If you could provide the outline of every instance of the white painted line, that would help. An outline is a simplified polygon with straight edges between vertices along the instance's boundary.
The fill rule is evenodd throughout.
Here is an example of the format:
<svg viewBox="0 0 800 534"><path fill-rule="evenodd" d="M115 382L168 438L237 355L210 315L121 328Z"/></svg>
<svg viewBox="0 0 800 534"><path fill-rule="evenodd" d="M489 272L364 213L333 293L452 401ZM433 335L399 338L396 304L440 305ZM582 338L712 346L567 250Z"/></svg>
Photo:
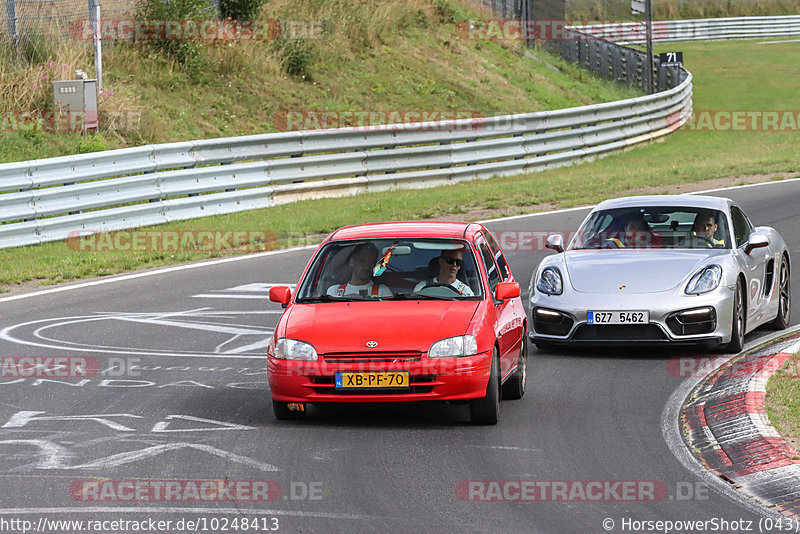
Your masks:
<svg viewBox="0 0 800 534"><path fill-rule="evenodd" d="M466 447L471 448L477 448L497 450L506 450L524 452L542 452L538 449L527 448L512 446L505 446L483 445L472 445Z"/></svg>
<svg viewBox="0 0 800 534"><path fill-rule="evenodd" d="M71 284L34 292L15 295L0 298L1 303L90 287L158 275L185 270L241 261L306 250L316 249L318 244L257 253L196 263L184 264L165 268L100 279L87 282ZM562 213L587 209L593 207L593 205L518 215L480 221L477 221L482 224ZM800 180L799 178L785 180L773 181L687 193L696 195L742 188L784 183Z"/></svg>
<svg viewBox="0 0 800 534"><path fill-rule="evenodd" d="M791 178L793 179L777 180L753 184L748 184L733 186L728 187L719 189L711 189L703 191L699 191L690 193L688 194L698 195L702 195L708 193L725 191L729 190L747 188L764 186L789 183L797 181L800 181L800 178Z"/></svg>
<svg viewBox="0 0 800 534"><path fill-rule="evenodd" d="M154 457L163 453L188 448L202 451L225 459L229 461L239 463L263 471L269 472L282 471L277 467L273 465L204 444L178 442L152 446L144 449L120 453L88 463L69 467L69 469L106 469Z"/></svg>
<svg viewBox="0 0 800 534"><path fill-rule="evenodd" d="M52 294L61 292L113 283L191 269L217 265L281 254L305 250L316 249L317 245L308 245L299 247L263 252L188 264L179 265L160 269L135 273L62 286L34 292L0 298L0 303L13 301L32 297Z"/></svg>
<svg viewBox="0 0 800 534"><path fill-rule="evenodd" d="M250 514L261 515L268 515L342 519L374 519L380 517L355 514L340 513L310 512L274 509L244 508L179 507L136 506L124 507L89 507L78 506L74 507L26 508L12 508L0 509L0 515L60 514L111 513L182 513L244 515Z"/></svg>
<svg viewBox="0 0 800 534"><path fill-rule="evenodd" d="M198 323L179 321L161 320L154 318L126 317L127 316L114 316L108 318L111 320L123 321L164 326L171 326L181 328L238 335L246 334L255 335L265 335L268 330L258 327L246 327L224 326L206 323Z"/></svg>
<svg viewBox="0 0 800 534"><path fill-rule="evenodd" d="M96 316L77 316L45 319L27 322L9 326L0 330L0 339L6 340L16 344L68 351L139 356L166 356L170 357L250 359L266 360L266 353L253 355L208 353L184 351L163 351L133 347L121 347L81 344L48 338L41 334L42 330L74 323L116 319L120 314L115 313ZM14 336L11 332L16 329L36 324L47 323L60 320L53 324L46 324L36 329L33 334L37 338L45 342L33 341ZM207 308L201 308L197 315L213 316L217 314L231 314L235 313L252 314L281 313L276 311L216 312L201 311ZM264 330L256 333L264 336L268 339L272 334L272 330ZM133 313L129 316L152 317L153 313ZM178 316L185 312L174 312L169 316ZM191 323L182 323L180 326L189 328Z"/></svg>
<svg viewBox="0 0 800 534"><path fill-rule="evenodd" d="M503 217L499 218L476 221L479 224L484 224L496 222L501 222L523 218L534 217L557 214L589 209L595 206L593 205L583 206L547 211Z"/></svg>
<svg viewBox="0 0 800 534"><path fill-rule="evenodd" d="M262 300L269 303L269 299L267 294L253 295L255 294L233 294L219 293L217 294L204 294L192 295L192 298L200 298L223 299L253 299Z"/></svg>

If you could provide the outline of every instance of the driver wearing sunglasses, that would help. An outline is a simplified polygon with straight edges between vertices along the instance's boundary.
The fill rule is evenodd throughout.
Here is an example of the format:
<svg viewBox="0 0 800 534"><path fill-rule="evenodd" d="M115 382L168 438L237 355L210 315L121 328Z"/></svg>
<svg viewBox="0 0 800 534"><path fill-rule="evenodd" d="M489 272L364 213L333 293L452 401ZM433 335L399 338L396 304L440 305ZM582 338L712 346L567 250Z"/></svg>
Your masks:
<svg viewBox="0 0 800 534"><path fill-rule="evenodd" d="M474 296L473 292L469 286L456 278L463 265L463 252L460 250L445 250L438 258L439 273L433 279L420 281L414 288L415 292L419 291L425 287L436 284L444 284L452 286L462 296Z"/></svg>

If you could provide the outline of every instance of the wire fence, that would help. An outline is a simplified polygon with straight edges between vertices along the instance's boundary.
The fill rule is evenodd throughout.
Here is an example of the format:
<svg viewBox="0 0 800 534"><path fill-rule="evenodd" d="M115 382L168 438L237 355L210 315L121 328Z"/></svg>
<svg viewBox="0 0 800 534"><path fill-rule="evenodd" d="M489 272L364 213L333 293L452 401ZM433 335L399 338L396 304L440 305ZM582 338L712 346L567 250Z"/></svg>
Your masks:
<svg viewBox="0 0 800 534"><path fill-rule="evenodd" d="M17 45L21 41L32 38L48 39L59 38L66 38L70 36L70 26L80 20L85 20L89 18L89 2L85 0L0 0L6 8L0 11L0 19L2 40L7 44ZM115 19L128 16L135 11L135 0L98 0L100 5L103 18Z"/></svg>
<svg viewBox="0 0 800 534"><path fill-rule="evenodd" d="M546 39L541 42L546 49L560 55L566 60L577 63L601 76L638 87L649 93L648 61L646 53L638 49L617 44L609 40L571 28L568 39ZM555 20L562 19L566 23L563 11L565 4L559 0L548 3L534 0L484 0L484 4L494 12L498 17L519 18L524 20L547 19L554 16L558 10L562 10ZM686 77L686 72L677 66L661 67L658 57L655 57L652 75L654 91L663 91L678 86ZM535 43L532 38L528 43L532 47ZM545 13L544 17L539 13Z"/></svg>

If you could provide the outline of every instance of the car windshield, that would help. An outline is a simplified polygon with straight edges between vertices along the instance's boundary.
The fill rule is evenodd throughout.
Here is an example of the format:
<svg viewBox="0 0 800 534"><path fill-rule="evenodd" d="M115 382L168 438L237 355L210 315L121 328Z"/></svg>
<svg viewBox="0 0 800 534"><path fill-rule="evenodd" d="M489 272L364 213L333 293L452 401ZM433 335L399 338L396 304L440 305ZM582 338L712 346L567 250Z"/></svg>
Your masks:
<svg viewBox="0 0 800 534"><path fill-rule="evenodd" d="M328 302L361 300L370 301L416 299L446 300L479 298L483 295L478 268L470 246L466 241L449 239L404 238L400 239L374 239L337 241L326 244L315 257L299 287L296 302Z"/></svg>
<svg viewBox="0 0 800 534"><path fill-rule="evenodd" d="M645 206L641 207L612 209L596 211L590 215L575 235L569 246L569 250L590 249L630 249L655 248L684 249L731 248L731 241L726 218L723 212L718 210L690 207Z"/></svg>

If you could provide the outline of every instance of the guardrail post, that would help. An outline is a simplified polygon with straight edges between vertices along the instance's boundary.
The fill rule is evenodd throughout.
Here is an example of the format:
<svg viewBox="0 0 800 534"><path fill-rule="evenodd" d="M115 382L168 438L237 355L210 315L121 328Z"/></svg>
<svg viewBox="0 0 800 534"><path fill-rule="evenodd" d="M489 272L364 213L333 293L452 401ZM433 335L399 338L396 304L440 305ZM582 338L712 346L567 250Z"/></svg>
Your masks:
<svg viewBox="0 0 800 534"><path fill-rule="evenodd" d="M14 50L18 52L18 22L16 10L16 0L6 0L6 6L8 30L10 39L13 45Z"/></svg>

